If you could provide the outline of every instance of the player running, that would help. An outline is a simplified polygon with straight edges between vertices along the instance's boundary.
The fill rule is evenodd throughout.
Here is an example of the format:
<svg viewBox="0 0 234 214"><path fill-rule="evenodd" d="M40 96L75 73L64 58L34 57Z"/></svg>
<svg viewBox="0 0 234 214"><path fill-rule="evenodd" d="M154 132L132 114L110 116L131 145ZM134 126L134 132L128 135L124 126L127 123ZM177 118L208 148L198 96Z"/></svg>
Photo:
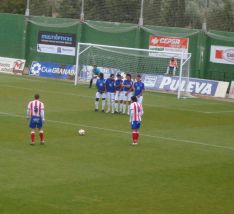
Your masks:
<svg viewBox="0 0 234 214"><path fill-rule="evenodd" d="M132 96L131 98L130 113L130 120L129 120L131 125L132 133L132 145L134 145L138 144L139 135L139 131L141 124L141 118L143 114L143 109L141 104L137 102L137 98L136 96Z"/></svg>
<svg viewBox="0 0 234 214"><path fill-rule="evenodd" d="M105 74L101 73L99 74L99 78L96 83L97 90L96 94L95 107L95 112L99 111L98 110L99 104L99 100L101 97L102 101L102 112L104 112L105 106L106 93L104 92L106 92L106 88L105 83L104 75Z"/></svg>
<svg viewBox="0 0 234 214"><path fill-rule="evenodd" d="M34 97L35 98L34 100L29 102L27 110L27 118L30 120L29 124L29 128L31 129L31 143L29 144L34 145L35 143L35 130L37 127L39 131L40 143L40 144L44 144L44 133L42 127L45 120L44 113L44 104L40 101L39 100L39 94L35 94Z"/></svg>
<svg viewBox="0 0 234 214"><path fill-rule="evenodd" d="M131 101L132 94L133 88L133 81L131 79L131 74L127 74L126 76L126 80L124 80L123 85L123 93L124 91L123 99L124 103L123 104L123 108L122 113L125 114L126 108L126 107L128 108L127 113L129 116L129 109Z"/></svg>
<svg viewBox="0 0 234 214"><path fill-rule="evenodd" d="M106 90L107 106L108 107L106 113L109 113L110 111L110 107L111 109L111 113L114 114L115 108L115 76L114 74L110 74L110 77L106 80L105 84Z"/></svg>
<svg viewBox="0 0 234 214"><path fill-rule="evenodd" d="M123 102L121 94L123 88L122 87L123 82L121 74L117 74L117 80L115 82L115 91L116 89L115 98L115 113L117 113L122 112Z"/></svg>
<svg viewBox="0 0 234 214"><path fill-rule="evenodd" d="M138 103L142 104L143 100L143 93L145 89L144 84L141 80L141 75L138 74L136 78L136 81L133 86L134 90L134 96L136 96L138 101Z"/></svg>

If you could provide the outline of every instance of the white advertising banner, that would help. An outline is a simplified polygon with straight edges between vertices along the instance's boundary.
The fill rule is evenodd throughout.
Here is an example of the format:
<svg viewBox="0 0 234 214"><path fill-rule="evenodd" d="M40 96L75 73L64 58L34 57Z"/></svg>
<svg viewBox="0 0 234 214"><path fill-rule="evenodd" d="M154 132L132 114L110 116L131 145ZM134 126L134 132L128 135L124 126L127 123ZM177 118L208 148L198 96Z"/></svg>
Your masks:
<svg viewBox="0 0 234 214"><path fill-rule="evenodd" d="M0 73L7 73L12 74L16 73L18 74L22 74L24 69L26 60L22 59L11 58L1 57L0 58Z"/></svg>
<svg viewBox="0 0 234 214"><path fill-rule="evenodd" d="M185 92L186 91L192 94L198 94L207 96L218 97L226 97L227 90L229 85L229 82L210 80L194 78L190 78L188 84L186 78L182 78L181 83L181 91ZM152 75L147 74L143 74L142 76L142 80L145 84L145 88L150 90L163 91L170 91L177 92L180 86L179 83L179 77L177 76Z"/></svg>
<svg viewBox="0 0 234 214"><path fill-rule="evenodd" d="M229 98L233 98L234 100L234 81L232 81L231 84L229 92Z"/></svg>
<svg viewBox="0 0 234 214"><path fill-rule="evenodd" d="M233 64L234 66L234 47L222 46L217 46L213 45L211 46L210 55L210 61L214 63L227 64Z"/></svg>
<svg viewBox="0 0 234 214"><path fill-rule="evenodd" d="M53 45L42 44L38 44L37 47L37 52L45 53L54 54L62 55L75 56L76 48L74 47L63 46Z"/></svg>

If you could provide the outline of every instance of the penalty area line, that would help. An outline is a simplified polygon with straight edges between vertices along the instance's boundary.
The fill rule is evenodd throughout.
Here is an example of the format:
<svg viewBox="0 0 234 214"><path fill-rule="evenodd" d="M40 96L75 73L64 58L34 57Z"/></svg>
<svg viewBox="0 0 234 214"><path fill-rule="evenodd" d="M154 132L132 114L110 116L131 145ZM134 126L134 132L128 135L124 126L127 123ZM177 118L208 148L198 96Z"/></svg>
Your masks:
<svg viewBox="0 0 234 214"><path fill-rule="evenodd" d="M225 149L230 150L234 150L234 147L225 146L213 144L210 144L202 142L180 139L169 137L158 136L154 135L144 134L141 133L141 137L142 136L150 138L159 139L183 143L190 144L205 146L209 147ZM51 119L45 121L47 121L47 122L65 125L76 126L80 126L93 129L108 131L125 134L131 134L131 132L124 131L120 130L107 128L94 126L77 123L54 120L49 120ZM22 118L26 119L26 117L25 116L11 113L4 112L0 112L0 116L8 116Z"/></svg>

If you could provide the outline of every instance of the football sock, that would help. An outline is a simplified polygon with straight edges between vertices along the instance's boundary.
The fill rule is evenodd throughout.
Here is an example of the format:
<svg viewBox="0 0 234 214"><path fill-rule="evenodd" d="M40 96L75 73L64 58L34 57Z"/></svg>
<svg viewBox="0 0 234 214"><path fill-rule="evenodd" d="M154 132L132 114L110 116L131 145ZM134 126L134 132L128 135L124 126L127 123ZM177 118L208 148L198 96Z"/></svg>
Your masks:
<svg viewBox="0 0 234 214"><path fill-rule="evenodd" d="M115 102L116 101L112 100L112 114L115 110Z"/></svg>
<svg viewBox="0 0 234 214"><path fill-rule="evenodd" d="M40 142L44 142L44 132L42 130L39 132Z"/></svg>
<svg viewBox="0 0 234 214"><path fill-rule="evenodd" d="M123 113L125 113L126 109L126 104L123 104L122 108L123 106Z"/></svg>
<svg viewBox="0 0 234 214"><path fill-rule="evenodd" d="M105 100L102 100L102 110L106 109L105 108Z"/></svg>
<svg viewBox="0 0 234 214"><path fill-rule="evenodd" d="M115 103L115 109L118 113L118 103Z"/></svg>
<svg viewBox="0 0 234 214"><path fill-rule="evenodd" d="M33 131L31 131L31 142L34 143L35 141L35 132Z"/></svg>
<svg viewBox="0 0 234 214"><path fill-rule="evenodd" d="M132 131L132 139L135 144L137 141L137 135L138 133L134 131L133 133Z"/></svg>
<svg viewBox="0 0 234 214"><path fill-rule="evenodd" d="M138 142L139 138L139 134L140 133L136 132L136 142Z"/></svg>
<svg viewBox="0 0 234 214"><path fill-rule="evenodd" d="M108 111L110 111L110 99L107 99L107 103Z"/></svg>
<svg viewBox="0 0 234 214"><path fill-rule="evenodd" d="M119 111L120 112L122 112L123 106L122 102L121 104L120 102Z"/></svg>
<svg viewBox="0 0 234 214"><path fill-rule="evenodd" d="M130 110L130 105L128 105L128 109L127 113L129 114Z"/></svg>
<svg viewBox="0 0 234 214"><path fill-rule="evenodd" d="M95 109L98 109L99 101L95 101Z"/></svg>
<svg viewBox="0 0 234 214"><path fill-rule="evenodd" d="M89 87L91 88L92 86L93 80L91 78Z"/></svg>

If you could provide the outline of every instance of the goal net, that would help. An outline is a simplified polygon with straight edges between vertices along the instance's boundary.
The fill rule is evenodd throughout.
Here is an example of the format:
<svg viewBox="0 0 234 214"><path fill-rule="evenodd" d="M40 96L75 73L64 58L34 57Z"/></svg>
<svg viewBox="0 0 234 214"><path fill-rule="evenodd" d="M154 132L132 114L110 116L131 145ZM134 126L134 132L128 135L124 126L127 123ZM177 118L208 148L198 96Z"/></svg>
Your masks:
<svg viewBox="0 0 234 214"><path fill-rule="evenodd" d="M145 84L146 89L153 90L159 90L167 92L173 92L177 94L178 98L187 97L191 96L189 90L190 65L191 53L157 51L157 50L140 49L112 46L84 43L78 43L76 61L76 68L75 85L77 85L79 81L87 81L91 78L93 65L97 65L106 78L112 73L116 74L119 73L124 77L128 73L132 74L133 80L137 74L141 74L142 80ZM175 69L169 68L169 62L173 56L177 62L177 68Z"/></svg>

